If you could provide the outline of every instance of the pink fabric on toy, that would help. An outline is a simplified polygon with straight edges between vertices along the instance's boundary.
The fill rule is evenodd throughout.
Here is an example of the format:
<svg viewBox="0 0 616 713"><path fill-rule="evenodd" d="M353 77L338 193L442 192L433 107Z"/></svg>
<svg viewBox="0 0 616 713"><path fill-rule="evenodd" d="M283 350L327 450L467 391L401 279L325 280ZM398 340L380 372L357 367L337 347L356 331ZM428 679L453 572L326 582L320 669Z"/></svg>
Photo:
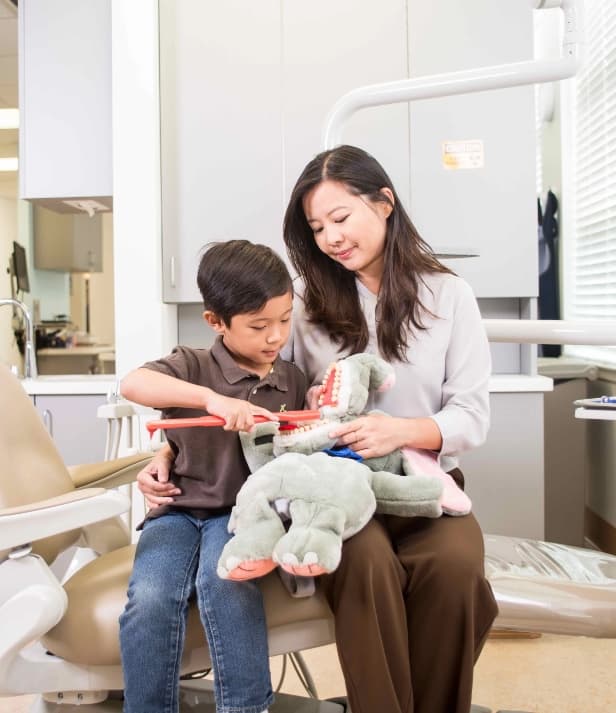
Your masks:
<svg viewBox="0 0 616 713"><path fill-rule="evenodd" d="M436 454L430 451L418 449L403 448L402 451L414 474L438 477L443 483L443 493L441 501L441 506L445 514L452 516L462 516L471 513L472 504L470 499L458 486L452 477L439 466Z"/></svg>

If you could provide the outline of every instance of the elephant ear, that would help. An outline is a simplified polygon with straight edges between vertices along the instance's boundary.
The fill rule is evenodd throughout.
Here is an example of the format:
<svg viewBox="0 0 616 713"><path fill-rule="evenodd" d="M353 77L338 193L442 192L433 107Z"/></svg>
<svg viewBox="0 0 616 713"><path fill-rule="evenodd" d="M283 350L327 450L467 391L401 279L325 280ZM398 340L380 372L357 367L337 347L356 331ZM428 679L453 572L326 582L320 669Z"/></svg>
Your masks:
<svg viewBox="0 0 616 713"><path fill-rule="evenodd" d="M319 407L323 417L343 419L347 420L363 413L367 403L370 391L374 390L383 391L391 387L395 380L393 368L381 358L372 354L356 354L334 363L329 367L324 377L319 400Z"/></svg>
<svg viewBox="0 0 616 713"><path fill-rule="evenodd" d="M274 458L273 443L274 436L278 433L279 424L276 422L270 421L256 424L249 432L240 432L239 435L244 457L248 465L250 472L253 473Z"/></svg>

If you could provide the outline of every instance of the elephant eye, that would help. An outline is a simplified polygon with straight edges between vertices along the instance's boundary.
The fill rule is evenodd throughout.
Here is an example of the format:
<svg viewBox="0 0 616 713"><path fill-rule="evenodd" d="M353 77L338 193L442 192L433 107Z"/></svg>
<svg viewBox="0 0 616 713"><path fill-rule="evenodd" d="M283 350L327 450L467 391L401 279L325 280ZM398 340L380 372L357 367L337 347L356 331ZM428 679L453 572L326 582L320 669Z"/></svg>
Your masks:
<svg viewBox="0 0 616 713"><path fill-rule="evenodd" d="M254 442L255 446L258 446L268 444L273 442L273 434L267 434L256 437Z"/></svg>

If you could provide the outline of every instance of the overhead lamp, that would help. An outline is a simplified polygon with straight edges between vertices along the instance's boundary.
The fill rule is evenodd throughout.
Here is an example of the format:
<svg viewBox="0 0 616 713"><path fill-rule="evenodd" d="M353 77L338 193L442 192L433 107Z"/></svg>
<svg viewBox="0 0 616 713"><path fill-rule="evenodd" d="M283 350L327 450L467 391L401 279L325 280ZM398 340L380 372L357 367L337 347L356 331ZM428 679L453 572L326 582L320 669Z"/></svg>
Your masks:
<svg viewBox="0 0 616 713"><path fill-rule="evenodd" d="M4 108L0 110L0 129L15 129L19 128L19 110L16 108Z"/></svg>
<svg viewBox="0 0 616 713"><path fill-rule="evenodd" d="M9 172L18 170L18 157L0 157L0 172Z"/></svg>

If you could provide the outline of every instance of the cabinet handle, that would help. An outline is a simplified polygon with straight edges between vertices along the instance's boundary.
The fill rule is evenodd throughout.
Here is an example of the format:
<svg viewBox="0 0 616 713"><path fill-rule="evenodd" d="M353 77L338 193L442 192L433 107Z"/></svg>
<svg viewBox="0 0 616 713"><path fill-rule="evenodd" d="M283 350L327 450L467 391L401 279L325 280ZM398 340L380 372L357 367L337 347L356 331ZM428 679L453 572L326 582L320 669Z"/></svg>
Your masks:
<svg viewBox="0 0 616 713"><path fill-rule="evenodd" d="M173 255L170 259L170 286L173 288L177 287L176 286L175 273L175 258Z"/></svg>
<svg viewBox="0 0 616 713"><path fill-rule="evenodd" d="M53 417L51 412L48 408L43 411L42 418L43 422L47 430L53 439Z"/></svg>

